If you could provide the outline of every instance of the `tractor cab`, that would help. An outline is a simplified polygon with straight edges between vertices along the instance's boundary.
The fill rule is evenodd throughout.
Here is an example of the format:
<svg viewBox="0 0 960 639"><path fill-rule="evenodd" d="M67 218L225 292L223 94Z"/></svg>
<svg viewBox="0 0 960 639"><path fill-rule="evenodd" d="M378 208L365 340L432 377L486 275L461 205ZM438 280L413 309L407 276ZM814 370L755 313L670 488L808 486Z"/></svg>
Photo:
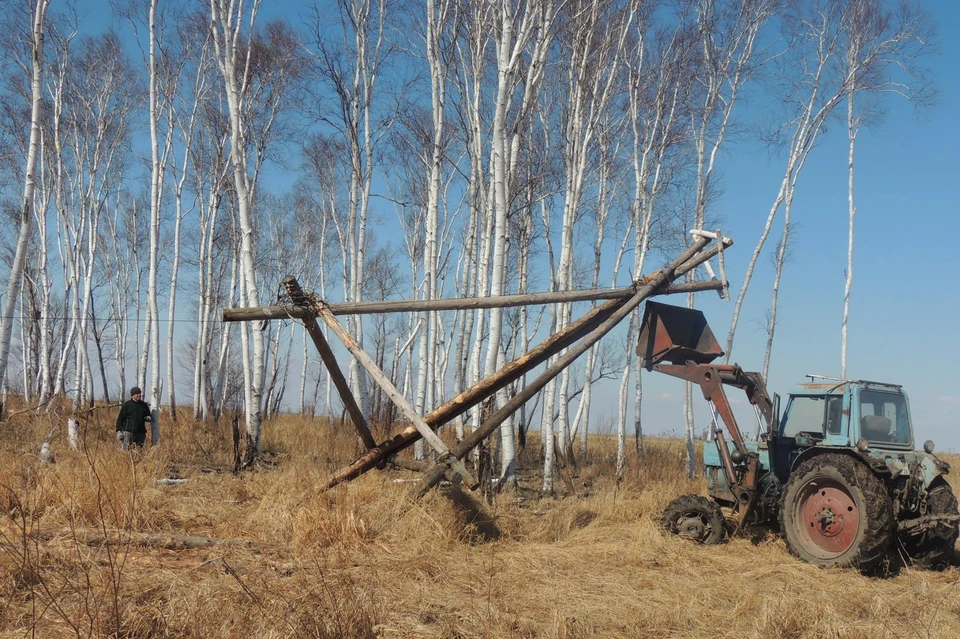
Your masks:
<svg viewBox="0 0 960 639"><path fill-rule="evenodd" d="M864 438L873 448L912 449L913 441L908 400L901 387L897 385L863 381L841 381L837 383L814 383L800 384L791 390L777 436L791 438L810 438L833 446L854 446Z"/></svg>
<svg viewBox="0 0 960 639"><path fill-rule="evenodd" d="M912 451L914 443L907 396L899 385L859 380L843 380L811 376L812 383L799 384L791 390L776 433L773 466L782 482L800 460L809 456L811 447L857 448L880 459L888 457L890 451Z"/></svg>

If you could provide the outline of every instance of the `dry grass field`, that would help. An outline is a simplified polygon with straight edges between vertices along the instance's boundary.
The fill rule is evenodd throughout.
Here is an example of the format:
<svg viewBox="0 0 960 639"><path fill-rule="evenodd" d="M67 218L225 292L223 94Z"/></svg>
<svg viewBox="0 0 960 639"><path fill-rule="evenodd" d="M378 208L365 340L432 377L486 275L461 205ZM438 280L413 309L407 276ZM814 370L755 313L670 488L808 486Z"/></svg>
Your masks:
<svg viewBox="0 0 960 639"><path fill-rule="evenodd" d="M356 456L354 436L323 421L287 416L264 425L265 464L234 477L228 423L164 422L164 443L142 453L120 452L113 439L114 410L94 411L84 426L84 446L71 452L61 434L54 441L55 463L40 465L35 451L54 420L12 416L0 426L0 637L315 637L328 638L666 637L759 638L790 637L960 637L960 571L927 572L907 568L888 578L867 578L852 570L826 570L798 562L772 532L754 531L719 546L698 546L661 534L657 524L662 509L674 496L705 490L701 482L684 477L681 441L649 438L647 460L632 465L619 488L612 480L613 438L597 437L573 482L577 495L537 498L537 450L525 450L521 462L527 471L518 494L499 495L492 506L455 489L435 491L415 505L404 499L417 475L408 471L376 471L322 494L316 488L330 472ZM216 538L219 544L184 549L182 535ZM177 486L156 483L164 477L190 480Z"/></svg>

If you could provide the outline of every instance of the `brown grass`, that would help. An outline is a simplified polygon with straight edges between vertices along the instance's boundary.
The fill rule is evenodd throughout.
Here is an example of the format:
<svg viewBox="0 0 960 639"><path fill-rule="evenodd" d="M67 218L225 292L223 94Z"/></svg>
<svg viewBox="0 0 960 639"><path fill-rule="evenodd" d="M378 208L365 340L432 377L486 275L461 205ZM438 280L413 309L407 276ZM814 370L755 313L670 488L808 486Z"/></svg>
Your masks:
<svg viewBox="0 0 960 639"><path fill-rule="evenodd" d="M433 492L416 505L405 500L415 474L405 471L375 471L324 494L315 489L332 470L357 455L355 437L325 420L284 417L265 426L264 456L270 463L235 477L230 473L229 426L167 421L163 445L140 453L120 453L112 439L112 411L96 411L87 423L82 451L70 451L61 437L54 442L56 464L40 465L34 452L52 421L18 415L0 428L0 636L458 638L531 637L960 637L960 573L955 566L939 573L906 569L886 579L867 578L852 570L823 570L794 560L774 534L743 535L722 546L700 547L661 535L657 523L664 505L679 494L704 491L701 481L685 479L682 444L670 439L648 439L646 463L633 461L621 486L612 482L613 441L597 436L573 483L579 495L539 499L538 452L523 452L521 490L484 506L477 496L454 489ZM266 546L217 546L201 550L170 550L133 543L131 533L169 533L266 542ZM120 531L120 543L87 545L64 529ZM175 476L191 479L180 486L157 486L157 478Z"/></svg>

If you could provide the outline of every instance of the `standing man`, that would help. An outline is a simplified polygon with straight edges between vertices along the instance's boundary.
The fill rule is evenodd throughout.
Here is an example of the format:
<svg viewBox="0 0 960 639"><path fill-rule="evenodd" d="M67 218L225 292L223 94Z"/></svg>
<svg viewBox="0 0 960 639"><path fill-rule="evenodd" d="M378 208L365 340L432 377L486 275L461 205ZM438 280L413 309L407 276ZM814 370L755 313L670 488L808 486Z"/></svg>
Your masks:
<svg viewBox="0 0 960 639"><path fill-rule="evenodd" d="M142 401L142 390L138 387L133 387L130 392L132 398L124 403L118 415L116 425L117 438L121 443L121 449L126 450L131 443L141 449L145 442L146 431L145 424L152 421L149 403Z"/></svg>

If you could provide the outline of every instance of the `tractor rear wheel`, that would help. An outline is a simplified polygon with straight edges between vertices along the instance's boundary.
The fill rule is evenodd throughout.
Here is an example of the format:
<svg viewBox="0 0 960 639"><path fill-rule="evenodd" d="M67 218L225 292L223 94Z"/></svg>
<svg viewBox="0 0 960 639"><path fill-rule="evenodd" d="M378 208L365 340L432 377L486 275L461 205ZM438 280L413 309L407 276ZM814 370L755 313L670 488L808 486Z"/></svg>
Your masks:
<svg viewBox="0 0 960 639"><path fill-rule="evenodd" d="M893 536L894 518L891 497L882 481L863 463L846 455L824 454L805 461L793 471L785 486L780 514L781 528L791 553L807 562L824 566L853 566L866 573L875 570L886 557Z"/></svg>
<svg viewBox="0 0 960 639"><path fill-rule="evenodd" d="M922 568L939 569L947 565L954 551L955 545L960 534L956 523L948 523L944 522L928 532L923 540L916 544L905 544L915 566ZM931 516L945 515L950 516L957 516L960 512L958 508L958 501L949 484L941 478L928 490L926 515Z"/></svg>
<svg viewBox="0 0 960 639"><path fill-rule="evenodd" d="M673 500L665 509L661 519L661 525L666 532L706 545L719 544L725 537L725 518L718 504L712 500L699 495L686 495Z"/></svg>

